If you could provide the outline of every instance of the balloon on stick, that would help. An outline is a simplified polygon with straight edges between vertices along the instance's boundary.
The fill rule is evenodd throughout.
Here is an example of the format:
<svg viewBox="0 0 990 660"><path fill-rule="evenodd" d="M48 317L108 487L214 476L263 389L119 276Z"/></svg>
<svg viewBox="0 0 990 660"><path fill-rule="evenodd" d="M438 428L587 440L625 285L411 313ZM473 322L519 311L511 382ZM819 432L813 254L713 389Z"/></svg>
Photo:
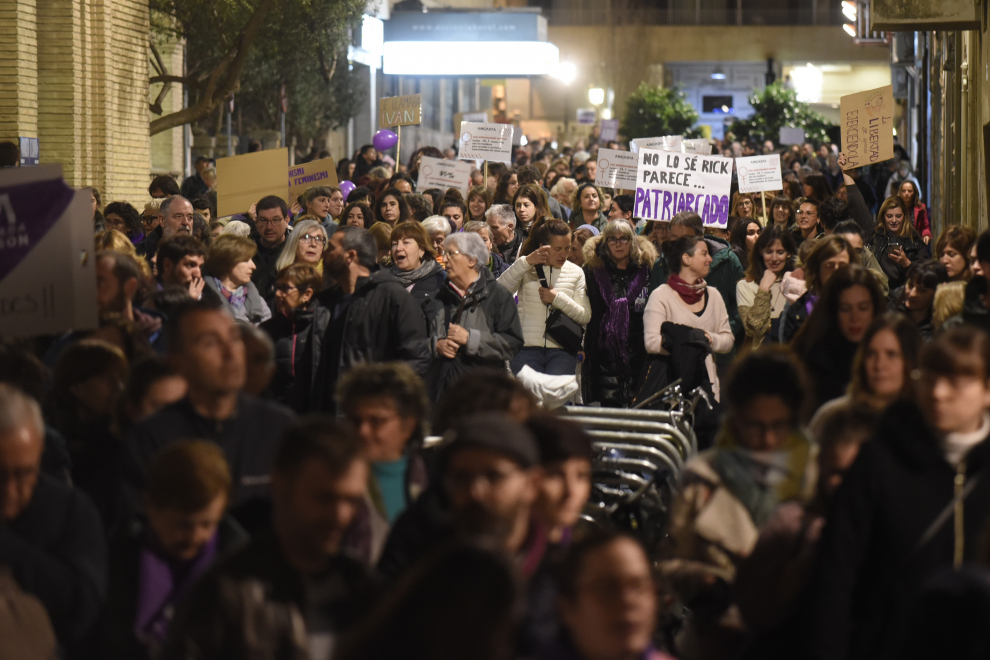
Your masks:
<svg viewBox="0 0 990 660"><path fill-rule="evenodd" d="M339 184L339 188L343 195L345 203L350 193L356 188L354 183L350 181L345 180Z"/></svg>
<svg viewBox="0 0 990 660"><path fill-rule="evenodd" d="M398 137L395 133L387 129L381 129L376 132L373 138L373 144L376 149L380 151L386 151L396 145Z"/></svg>

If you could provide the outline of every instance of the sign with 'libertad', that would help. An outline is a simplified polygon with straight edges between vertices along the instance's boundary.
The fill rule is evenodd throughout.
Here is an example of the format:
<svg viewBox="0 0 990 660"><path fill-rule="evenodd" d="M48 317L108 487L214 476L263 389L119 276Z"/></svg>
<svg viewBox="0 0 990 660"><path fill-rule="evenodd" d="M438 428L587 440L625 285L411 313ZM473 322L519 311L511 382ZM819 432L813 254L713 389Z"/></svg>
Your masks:
<svg viewBox="0 0 990 660"><path fill-rule="evenodd" d="M384 98L379 98L379 127L382 128L421 124L421 98L419 94Z"/></svg>
<svg viewBox="0 0 990 660"><path fill-rule="evenodd" d="M729 197L732 173L732 159L719 156L694 155L642 149L640 153L634 207L634 217L647 220L670 221L679 211L692 211L699 214L706 225L726 228L730 203Z"/></svg>
<svg viewBox="0 0 990 660"><path fill-rule="evenodd" d="M847 162L845 169L851 169L888 160L894 157L893 118L894 102L892 85L841 97L840 102L840 111L841 143Z"/></svg>

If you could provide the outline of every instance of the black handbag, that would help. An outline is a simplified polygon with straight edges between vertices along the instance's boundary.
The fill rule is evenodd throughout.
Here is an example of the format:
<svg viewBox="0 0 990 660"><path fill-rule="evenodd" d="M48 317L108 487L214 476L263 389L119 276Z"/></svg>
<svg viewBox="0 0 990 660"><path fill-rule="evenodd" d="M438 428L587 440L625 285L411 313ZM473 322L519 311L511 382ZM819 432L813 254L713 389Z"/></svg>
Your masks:
<svg viewBox="0 0 990 660"><path fill-rule="evenodd" d="M552 340L568 352L575 355L581 351L584 332L584 327L579 324L558 309L553 309L546 319L545 336ZM544 273L542 265L537 265L536 269L541 285L545 288L550 288Z"/></svg>

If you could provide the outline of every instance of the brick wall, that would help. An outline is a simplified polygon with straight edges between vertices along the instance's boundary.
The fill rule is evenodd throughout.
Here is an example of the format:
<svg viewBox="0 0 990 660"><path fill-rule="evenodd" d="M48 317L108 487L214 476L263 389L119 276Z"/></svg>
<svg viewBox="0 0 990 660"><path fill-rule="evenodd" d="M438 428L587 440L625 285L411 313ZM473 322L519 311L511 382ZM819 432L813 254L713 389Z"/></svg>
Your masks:
<svg viewBox="0 0 990 660"><path fill-rule="evenodd" d="M144 204L150 171L150 144L148 126L148 41L149 22L147 1L135 0L0 0L0 139L37 135L39 139L41 163L61 162L66 181L75 188L93 184L103 192L104 201L123 200Z"/></svg>

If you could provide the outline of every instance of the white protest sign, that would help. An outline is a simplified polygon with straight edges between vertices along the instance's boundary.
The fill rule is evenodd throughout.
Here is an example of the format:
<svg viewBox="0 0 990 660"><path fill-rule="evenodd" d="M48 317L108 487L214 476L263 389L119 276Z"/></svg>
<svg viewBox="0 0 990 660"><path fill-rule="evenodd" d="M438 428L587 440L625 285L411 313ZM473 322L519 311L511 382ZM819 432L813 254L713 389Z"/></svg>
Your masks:
<svg viewBox="0 0 990 660"><path fill-rule="evenodd" d="M681 149L684 153L704 155L711 155L712 149L711 143L706 138L701 138L697 139L686 139L682 141Z"/></svg>
<svg viewBox="0 0 990 660"><path fill-rule="evenodd" d="M62 333L68 330L89 330L98 327L95 265L92 225L91 197L89 193L72 190L63 180L61 166L52 164L25 168L0 168L0 334L18 337Z"/></svg>
<svg viewBox="0 0 990 660"><path fill-rule="evenodd" d="M630 147L631 152L638 153L643 149L651 149L664 151L677 152L681 151L682 136L662 136L664 137L646 138L640 138L632 140Z"/></svg>
<svg viewBox="0 0 990 660"><path fill-rule="evenodd" d="M484 160L511 164L513 128L512 124L462 122L461 126L459 160Z"/></svg>
<svg viewBox="0 0 990 660"><path fill-rule="evenodd" d="M779 136L778 143L781 145L786 145L803 144L805 140L805 133L804 129L791 127L781 127L779 131Z"/></svg>
<svg viewBox="0 0 990 660"><path fill-rule="evenodd" d="M782 175L779 154L765 155L739 158L735 159L740 192L747 193L770 191L777 191L782 189Z"/></svg>
<svg viewBox="0 0 990 660"><path fill-rule="evenodd" d="M630 152L601 148L598 153L595 185L600 186L630 190L635 189L637 181L636 177L638 165L638 155Z"/></svg>
<svg viewBox="0 0 990 660"><path fill-rule="evenodd" d="M614 141L618 139L619 124L619 120L615 119L609 120L602 120L600 124L600 140L604 142L610 141Z"/></svg>
<svg viewBox="0 0 990 660"><path fill-rule="evenodd" d="M726 228L730 203L729 196L731 184L732 159L716 156L692 155L646 149L640 152L634 208L634 217L649 220L670 220L680 211L692 211L699 214L706 225Z"/></svg>
<svg viewBox="0 0 990 660"><path fill-rule="evenodd" d="M423 156L420 163L417 185L417 190L426 190L432 188L437 188L444 190L455 188L466 193L470 187L470 176L472 169L472 164L460 161L445 160Z"/></svg>

